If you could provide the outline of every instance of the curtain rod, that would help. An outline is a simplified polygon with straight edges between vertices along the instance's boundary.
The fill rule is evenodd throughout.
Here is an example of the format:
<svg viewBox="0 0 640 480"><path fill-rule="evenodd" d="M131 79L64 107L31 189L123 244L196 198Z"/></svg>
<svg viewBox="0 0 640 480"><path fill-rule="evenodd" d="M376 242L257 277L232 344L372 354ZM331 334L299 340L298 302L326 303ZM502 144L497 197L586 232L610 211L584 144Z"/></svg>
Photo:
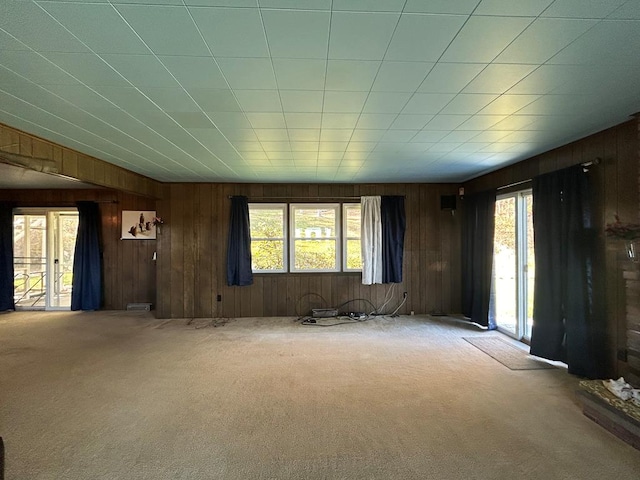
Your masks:
<svg viewBox="0 0 640 480"><path fill-rule="evenodd" d="M362 196L313 196L309 197L295 196L253 196L251 197L246 197L250 200L316 200L360 200ZM236 195L228 195L229 200ZM405 195L401 195L402 197L406 197Z"/></svg>
<svg viewBox="0 0 640 480"><path fill-rule="evenodd" d="M502 190L510 188L527 183L532 181L532 179L527 179L520 181L516 182L503 186L499 187L495 190ZM592 166L598 165L602 163L602 159L600 157L596 157L594 160L581 163L581 166L585 169Z"/></svg>

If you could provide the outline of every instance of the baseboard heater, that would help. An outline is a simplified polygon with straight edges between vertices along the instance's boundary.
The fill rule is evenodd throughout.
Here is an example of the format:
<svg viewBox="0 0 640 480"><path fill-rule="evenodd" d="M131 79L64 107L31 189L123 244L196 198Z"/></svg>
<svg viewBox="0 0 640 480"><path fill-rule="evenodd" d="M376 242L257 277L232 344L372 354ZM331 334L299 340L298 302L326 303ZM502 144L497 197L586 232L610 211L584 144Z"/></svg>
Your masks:
<svg viewBox="0 0 640 480"><path fill-rule="evenodd" d="M339 312L335 309L327 308L325 309L312 309L312 317L315 318L326 318L337 317Z"/></svg>

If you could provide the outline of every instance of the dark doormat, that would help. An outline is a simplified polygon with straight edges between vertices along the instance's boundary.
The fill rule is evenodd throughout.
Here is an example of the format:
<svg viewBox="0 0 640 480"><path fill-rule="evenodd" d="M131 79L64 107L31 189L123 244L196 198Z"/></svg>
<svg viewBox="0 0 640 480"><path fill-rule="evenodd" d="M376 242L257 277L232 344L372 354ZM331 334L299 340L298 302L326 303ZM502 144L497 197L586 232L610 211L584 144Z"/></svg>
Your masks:
<svg viewBox="0 0 640 480"><path fill-rule="evenodd" d="M546 369L555 368L553 365L536 359L532 357L525 351L518 348L504 340L498 337L484 337L476 336L474 337L463 337L466 341L512 370L525 370Z"/></svg>

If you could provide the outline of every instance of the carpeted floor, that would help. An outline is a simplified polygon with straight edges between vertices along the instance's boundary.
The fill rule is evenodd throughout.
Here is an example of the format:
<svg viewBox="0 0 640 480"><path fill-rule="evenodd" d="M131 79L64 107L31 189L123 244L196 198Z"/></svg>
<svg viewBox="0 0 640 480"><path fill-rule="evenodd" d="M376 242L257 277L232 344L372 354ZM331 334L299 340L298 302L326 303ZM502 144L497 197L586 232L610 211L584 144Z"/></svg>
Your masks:
<svg viewBox="0 0 640 480"><path fill-rule="evenodd" d="M262 479L597 479L636 480L640 471L640 453L583 416L574 393L578 380L561 368L517 371L506 368L462 338L484 333L452 319L421 316L376 319L362 323L326 328L298 325L291 319L235 319L215 328L202 319L187 327L184 320L160 321L147 314L118 312L36 313L22 312L0 315L0 433L6 443L6 480L73 479L218 479L239 480Z"/></svg>

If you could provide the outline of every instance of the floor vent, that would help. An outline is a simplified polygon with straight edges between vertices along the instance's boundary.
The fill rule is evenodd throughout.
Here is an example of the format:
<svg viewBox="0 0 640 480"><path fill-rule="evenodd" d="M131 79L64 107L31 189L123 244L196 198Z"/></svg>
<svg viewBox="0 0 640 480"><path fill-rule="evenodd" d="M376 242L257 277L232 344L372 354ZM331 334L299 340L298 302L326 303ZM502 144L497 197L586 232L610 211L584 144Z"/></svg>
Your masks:
<svg viewBox="0 0 640 480"><path fill-rule="evenodd" d="M128 311L150 311L151 309L151 303L128 303L126 309Z"/></svg>

